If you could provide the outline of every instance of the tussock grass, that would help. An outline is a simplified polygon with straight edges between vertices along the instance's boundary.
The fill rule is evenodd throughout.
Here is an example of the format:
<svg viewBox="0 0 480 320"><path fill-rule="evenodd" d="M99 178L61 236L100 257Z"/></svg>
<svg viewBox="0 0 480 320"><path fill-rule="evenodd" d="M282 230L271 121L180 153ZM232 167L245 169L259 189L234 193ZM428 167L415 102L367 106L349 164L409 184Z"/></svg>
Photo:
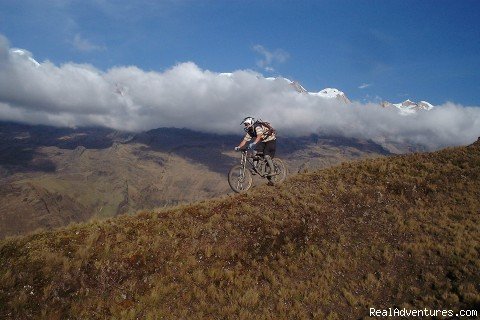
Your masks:
<svg viewBox="0 0 480 320"><path fill-rule="evenodd" d="M438 152L352 162L322 171L297 175L275 188L261 186L248 193L155 212L145 212L104 221L72 226L60 230L4 240L0 244L0 318L5 319L231 319L354 319L367 317L369 307L382 308L395 307L445 309L480 309L480 147L478 143L468 147L451 148Z"/></svg>

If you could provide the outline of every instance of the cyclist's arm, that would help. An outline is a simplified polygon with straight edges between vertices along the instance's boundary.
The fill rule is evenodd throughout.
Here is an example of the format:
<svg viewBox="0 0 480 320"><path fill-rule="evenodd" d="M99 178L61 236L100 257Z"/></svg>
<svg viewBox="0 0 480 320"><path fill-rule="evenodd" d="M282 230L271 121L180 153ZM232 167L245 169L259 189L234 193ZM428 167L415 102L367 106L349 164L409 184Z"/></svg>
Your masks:
<svg viewBox="0 0 480 320"><path fill-rule="evenodd" d="M242 140L238 146L239 149L240 147L240 149L246 145L246 144L252 140L252 137L247 133Z"/></svg>
<svg viewBox="0 0 480 320"><path fill-rule="evenodd" d="M244 146L253 139L247 134L246 134L244 138L237 147L241 149ZM254 141L255 144L259 144L257 143L260 142L262 138L262 135L258 135Z"/></svg>
<svg viewBox="0 0 480 320"><path fill-rule="evenodd" d="M239 143L238 148L240 148L240 149L248 142L246 140L242 140L240 144Z"/></svg>

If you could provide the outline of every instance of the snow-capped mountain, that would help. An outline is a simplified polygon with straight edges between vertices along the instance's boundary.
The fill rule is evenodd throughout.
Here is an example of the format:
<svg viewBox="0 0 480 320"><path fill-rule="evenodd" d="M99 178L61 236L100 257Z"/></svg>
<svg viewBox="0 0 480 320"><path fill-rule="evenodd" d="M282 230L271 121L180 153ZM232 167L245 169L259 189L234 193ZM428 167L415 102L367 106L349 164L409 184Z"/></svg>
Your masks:
<svg viewBox="0 0 480 320"><path fill-rule="evenodd" d="M345 94L345 93L337 89L333 88L326 88L316 93L312 92L309 92L310 95L318 96L323 98L330 99L337 99L345 103L351 103L351 102Z"/></svg>
<svg viewBox="0 0 480 320"><path fill-rule="evenodd" d="M281 77L279 78L265 78L268 80L273 81L281 79L285 81L293 87L295 91L303 94L307 94L313 96L315 96L327 99L337 99L347 104L351 102L345 94L345 93L337 89L333 88L326 88L318 92L310 92L305 89L300 83L296 81L292 81L286 78Z"/></svg>
<svg viewBox="0 0 480 320"><path fill-rule="evenodd" d="M299 83L295 81L291 81L290 84L297 92L302 93L308 93L308 91Z"/></svg>
<svg viewBox="0 0 480 320"><path fill-rule="evenodd" d="M403 102L394 104L386 101L382 102L382 107L387 108L395 107L399 110L400 114L404 115L408 115L413 114L419 111L427 111L433 109L434 107L433 105L426 101L421 101L417 103L408 99L404 101Z"/></svg>
<svg viewBox="0 0 480 320"><path fill-rule="evenodd" d="M320 97L326 99L336 99L341 101L346 104L352 103L345 93L335 88L326 88L318 92L310 92L305 89L300 83L288 79L283 77L270 77L264 79L271 81L286 81L293 89L299 93L314 96ZM428 111L433 109L434 105L426 101L414 102L408 99L400 103L391 103L387 101L382 102L381 106L385 108L397 108L401 115L407 115L414 114L420 111Z"/></svg>

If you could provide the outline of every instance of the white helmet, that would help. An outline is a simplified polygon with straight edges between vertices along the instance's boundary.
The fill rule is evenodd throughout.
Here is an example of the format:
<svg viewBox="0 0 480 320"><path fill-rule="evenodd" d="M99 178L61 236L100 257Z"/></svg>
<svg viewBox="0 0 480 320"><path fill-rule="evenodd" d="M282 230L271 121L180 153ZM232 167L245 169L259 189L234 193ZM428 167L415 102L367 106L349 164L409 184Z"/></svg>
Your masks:
<svg viewBox="0 0 480 320"><path fill-rule="evenodd" d="M254 124L255 120L253 117L247 117L240 123L245 125L245 129L248 129Z"/></svg>

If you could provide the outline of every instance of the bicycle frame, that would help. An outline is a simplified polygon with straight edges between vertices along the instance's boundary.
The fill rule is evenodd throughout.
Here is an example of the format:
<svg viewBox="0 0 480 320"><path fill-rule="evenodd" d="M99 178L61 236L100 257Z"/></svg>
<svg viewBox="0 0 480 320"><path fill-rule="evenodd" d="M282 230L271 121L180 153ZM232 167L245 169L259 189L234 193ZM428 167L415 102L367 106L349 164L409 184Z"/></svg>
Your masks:
<svg viewBox="0 0 480 320"><path fill-rule="evenodd" d="M233 191L240 193L245 192L252 186L252 175L257 175L262 178L267 178L272 186L277 183L283 182L286 176L286 169L283 163L280 159L273 159L274 165L274 173L270 174L271 170L266 170L269 168L266 160L263 156L263 154L256 154L250 155L246 149L241 150L241 157L240 164L234 165L230 170L228 174L228 182ZM271 178L274 176L278 176L281 178ZM249 164L251 168L248 167Z"/></svg>
<svg viewBox="0 0 480 320"><path fill-rule="evenodd" d="M248 150L243 150L242 153L241 164L243 169L242 170L242 175L243 175L246 169L247 163L250 164L251 167L260 177L265 178L266 174L265 170L258 170L258 166L260 163L257 164L257 167L254 163L254 157L257 156L259 161L263 162L263 168L265 169L265 160L263 156L259 156L255 155L253 157L249 157L247 156L248 152Z"/></svg>

